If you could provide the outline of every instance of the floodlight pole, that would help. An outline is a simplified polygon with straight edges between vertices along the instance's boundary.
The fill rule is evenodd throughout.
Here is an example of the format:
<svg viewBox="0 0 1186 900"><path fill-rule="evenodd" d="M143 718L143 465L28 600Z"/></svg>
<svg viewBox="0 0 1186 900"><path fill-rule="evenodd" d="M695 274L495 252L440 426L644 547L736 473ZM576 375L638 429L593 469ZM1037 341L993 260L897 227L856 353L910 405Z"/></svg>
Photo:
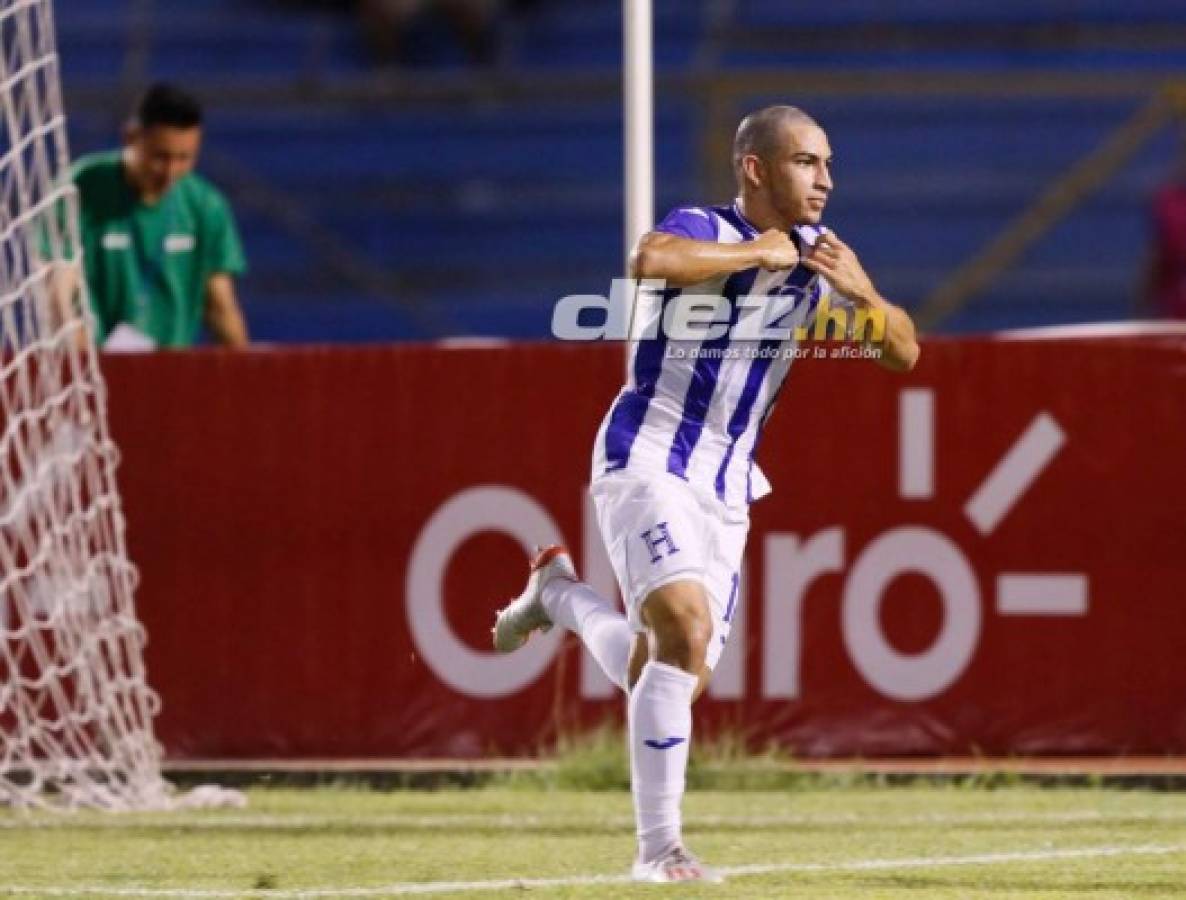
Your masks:
<svg viewBox="0 0 1186 900"><path fill-rule="evenodd" d="M624 45L623 50L624 119L625 219L624 243L626 260L638 239L652 228L654 211L653 78L653 17L651 0L622 0Z"/></svg>
<svg viewBox="0 0 1186 900"><path fill-rule="evenodd" d="M630 254L639 238L652 229L654 210L653 84L653 17L651 0L622 0L623 30L624 162L624 274L628 275ZM632 339L635 334L638 294L632 297L628 320L628 333ZM632 342L627 341L624 361L628 367Z"/></svg>

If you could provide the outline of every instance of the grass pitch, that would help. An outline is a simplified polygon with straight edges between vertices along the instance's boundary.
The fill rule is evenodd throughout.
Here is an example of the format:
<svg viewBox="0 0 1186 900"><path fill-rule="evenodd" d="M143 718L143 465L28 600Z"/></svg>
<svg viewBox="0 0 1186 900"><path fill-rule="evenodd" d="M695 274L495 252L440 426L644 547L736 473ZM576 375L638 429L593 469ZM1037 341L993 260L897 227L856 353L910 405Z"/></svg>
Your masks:
<svg viewBox="0 0 1186 900"><path fill-rule="evenodd" d="M1012 787L992 789L942 787L856 787L690 792L685 803L686 835L693 850L731 874L722 886L635 886L624 879L632 853L630 798L627 793L504 788L377 792L359 789L253 790L248 810L137 815L0 813L0 897L154 897L252 898L433 896L646 897L675 890L681 897L764 898L1161 897L1186 897L1186 796L1177 794Z"/></svg>

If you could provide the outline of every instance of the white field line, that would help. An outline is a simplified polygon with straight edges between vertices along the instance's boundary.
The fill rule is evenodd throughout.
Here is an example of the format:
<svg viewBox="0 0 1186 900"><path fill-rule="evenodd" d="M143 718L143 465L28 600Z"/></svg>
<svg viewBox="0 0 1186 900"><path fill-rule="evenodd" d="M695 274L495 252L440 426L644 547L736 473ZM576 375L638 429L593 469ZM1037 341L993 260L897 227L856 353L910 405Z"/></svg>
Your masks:
<svg viewBox="0 0 1186 900"><path fill-rule="evenodd" d="M595 818L573 815L542 816L499 813L471 813L419 815L388 814L371 816L345 815L198 815L149 817L109 815L99 818L75 818L71 813L50 816L0 818L0 830L118 830L158 828L183 831L252 830L299 830L345 828L397 828L402 831L484 827L494 828L537 827L634 828L634 819L628 815ZM716 827L729 828L867 826L880 828L922 826L986 826L1035 823L1066 824L1103 824L1120 821L1169 823L1186 822L1186 809L1162 812L1114 810L1087 810L1041 813L1010 813L926 814L886 817L873 810L865 814L797 814L756 816L686 815L685 829L693 831Z"/></svg>
<svg viewBox="0 0 1186 900"><path fill-rule="evenodd" d="M32 887L0 885L0 890L12 895L35 895L45 897L107 896L116 897L238 898L250 896L266 900L303 900L307 898L375 897L458 892L479 892L621 884L631 882L629 874L575 876L560 878L438 882L403 882L371 887L293 890L274 889L260 890L118 888L107 886L71 887ZM1134 856L1172 855L1186 853L1186 844L1159 845L1102 846L1032 851L1017 851L970 855L856 860L831 863L774 863L720 868L720 872L728 878L772 874L861 872L963 866L985 866L1018 863Z"/></svg>

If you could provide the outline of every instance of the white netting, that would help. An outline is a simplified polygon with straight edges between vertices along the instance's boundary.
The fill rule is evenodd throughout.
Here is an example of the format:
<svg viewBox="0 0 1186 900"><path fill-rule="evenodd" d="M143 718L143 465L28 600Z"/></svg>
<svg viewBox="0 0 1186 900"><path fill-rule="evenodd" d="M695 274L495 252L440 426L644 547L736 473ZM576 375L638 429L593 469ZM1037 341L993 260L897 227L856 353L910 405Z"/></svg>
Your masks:
<svg viewBox="0 0 1186 900"><path fill-rule="evenodd" d="M123 521L114 475L117 453L108 433L104 387L84 325L76 199L67 178L68 156L50 0L0 0L0 302L0 805L156 809L171 804L169 786L160 777L160 753L151 728L158 701L146 682L142 653L145 636L131 601L136 575L126 553Z"/></svg>

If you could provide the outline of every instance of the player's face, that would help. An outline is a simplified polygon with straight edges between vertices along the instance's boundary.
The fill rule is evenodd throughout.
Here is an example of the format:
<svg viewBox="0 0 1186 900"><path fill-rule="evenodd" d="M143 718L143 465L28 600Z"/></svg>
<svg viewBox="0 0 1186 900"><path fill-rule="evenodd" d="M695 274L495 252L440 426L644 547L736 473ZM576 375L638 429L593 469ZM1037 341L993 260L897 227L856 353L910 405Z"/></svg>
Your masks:
<svg viewBox="0 0 1186 900"><path fill-rule="evenodd" d="M778 155L768 162L769 178L768 182L769 198L774 209L784 221L794 225L819 223L833 185L830 172L832 154L826 133L815 124L797 123L783 127L783 140Z"/></svg>
<svg viewBox="0 0 1186 900"><path fill-rule="evenodd" d="M136 129L128 137L128 158L133 179L143 198L150 201L159 199L179 180L192 171L196 163L201 141L201 128L181 128L161 125L145 129Z"/></svg>

